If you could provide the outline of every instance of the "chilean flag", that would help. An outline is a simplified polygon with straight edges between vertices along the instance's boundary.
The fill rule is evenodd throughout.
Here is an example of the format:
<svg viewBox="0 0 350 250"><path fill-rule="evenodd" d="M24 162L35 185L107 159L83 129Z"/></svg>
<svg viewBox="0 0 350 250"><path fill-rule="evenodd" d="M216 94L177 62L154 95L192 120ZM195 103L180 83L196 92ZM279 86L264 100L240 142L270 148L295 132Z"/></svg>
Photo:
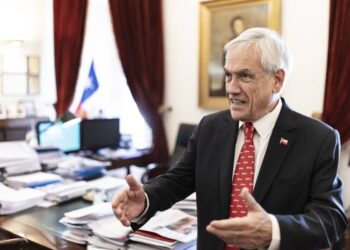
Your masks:
<svg viewBox="0 0 350 250"><path fill-rule="evenodd" d="M84 102L92 95L96 92L99 87L94 67L94 63L92 60L91 66L89 71L88 80L86 83L82 97L80 102L76 110L75 114L82 119L87 118L87 114L83 107Z"/></svg>

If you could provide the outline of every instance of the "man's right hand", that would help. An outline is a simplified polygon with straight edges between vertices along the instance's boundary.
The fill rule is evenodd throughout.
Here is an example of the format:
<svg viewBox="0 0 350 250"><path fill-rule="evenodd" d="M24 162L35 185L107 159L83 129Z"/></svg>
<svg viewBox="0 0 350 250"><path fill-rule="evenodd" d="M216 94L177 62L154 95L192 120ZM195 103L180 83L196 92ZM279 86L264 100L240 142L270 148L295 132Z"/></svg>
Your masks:
<svg viewBox="0 0 350 250"><path fill-rule="evenodd" d="M116 216L121 222L125 226L130 226L131 220L137 217L144 211L145 207L145 193L140 183L132 176L128 175L126 179L129 188L123 190L115 195L112 200L112 205L113 211Z"/></svg>

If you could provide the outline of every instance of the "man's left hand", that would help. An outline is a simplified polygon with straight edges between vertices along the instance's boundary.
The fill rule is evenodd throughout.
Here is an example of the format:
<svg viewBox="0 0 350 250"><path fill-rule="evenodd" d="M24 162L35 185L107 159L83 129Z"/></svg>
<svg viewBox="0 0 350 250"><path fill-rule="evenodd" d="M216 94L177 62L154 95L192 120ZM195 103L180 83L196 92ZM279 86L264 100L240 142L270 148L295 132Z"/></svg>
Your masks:
<svg viewBox="0 0 350 250"><path fill-rule="evenodd" d="M269 246L272 238L272 223L268 213L257 203L253 197L249 192L247 188L243 188L241 194L240 194L247 206L248 210L247 216L239 218L240 217L221 220L215 220L210 223L207 227L207 231L215 235L222 240L228 244L238 247L246 249L254 249L261 248Z"/></svg>

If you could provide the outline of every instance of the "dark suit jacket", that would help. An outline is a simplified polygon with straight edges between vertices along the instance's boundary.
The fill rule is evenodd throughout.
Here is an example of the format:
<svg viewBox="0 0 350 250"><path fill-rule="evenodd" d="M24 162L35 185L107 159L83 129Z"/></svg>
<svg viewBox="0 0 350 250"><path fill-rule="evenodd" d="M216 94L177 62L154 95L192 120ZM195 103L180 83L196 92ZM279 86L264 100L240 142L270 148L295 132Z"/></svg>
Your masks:
<svg viewBox="0 0 350 250"><path fill-rule="evenodd" d="M254 188L253 195L257 201L267 212L276 216L280 227L281 235L281 249L303 249L307 250L325 248L339 240L347 225L347 220L343 210L341 195L342 189L342 184L337 174L339 155L339 136L337 131L323 123L304 116L289 109L283 99L283 107L273 130L257 181ZM144 188L149 197L149 209L146 215L148 219L158 210L168 209L171 205L196 191L197 195L198 233L197 245L199 250L206 249L211 250L224 249L224 242L206 231L206 226L213 220L228 218L234 154L238 127L238 122L232 119L228 110L204 117L191 137L187 150L180 161L164 175L151 180ZM289 141L286 145L279 143L282 137Z"/></svg>

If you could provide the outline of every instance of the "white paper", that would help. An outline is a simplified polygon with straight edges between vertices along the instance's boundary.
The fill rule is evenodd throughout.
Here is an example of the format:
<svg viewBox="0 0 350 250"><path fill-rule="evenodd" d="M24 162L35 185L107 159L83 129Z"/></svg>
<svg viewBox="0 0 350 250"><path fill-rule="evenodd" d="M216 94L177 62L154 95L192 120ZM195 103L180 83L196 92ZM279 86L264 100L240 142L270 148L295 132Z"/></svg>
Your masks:
<svg viewBox="0 0 350 250"><path fill-rule="evenodd" d="M112 208L112 206L110 202L105 202L107 203L98 203L98 204L83 208L71 211L64 214L64 216L72 221L80 222L82 221L86 221L90 222L103 217L105 216L112 215L114 214Z"/></svg>
<svg viewBox="0 0 350 250"><path fill-rule="evenodd" d="M27 188L16 190L6 186L0 182L0 214L10 214L29 208L34 206L43 200L45 193L41 191L33 189Z"/></svg>
<svg viewBox="0 0 350 250"><path fill-rule="evenodd" d="M128 233L132 231L131 227L127 227L123 226L119 220L113 215L113 216L108 217L101 219L98 220L88 224L89 228L91 228L94 234L97 236L104 237L102 238L118 239L126 237Z"/></svg>
<svg viewBox="0 0 350 250"><path fill-rule="evenodd" d="M0 162L4 162L8 161L24 159L39 159L37 154L34 149L33 149L24 141L11 141L9 142L0 142Z"/></svg>
<svg viewBox="0 0 350 250"><path fill-rule="evenodd" d="M147 222L141 229L141 230L153 232L165 237L176 240L182 242L189 242L194 240L197 236L197 218L181 211L176 209L168 209L168 210L158 213Z"/></svg>
<svg viewBox="0 0 350 250"><path fill-rule="evenodd" d="M96 179L97 180L88 181L88 184L89 188L97 190L106 191L120 188L128 186L125 179L109 176L104 176L104 177Z"/></svg>
<svg viewBox="0 0 350 250"><path fill-rule="evenodd" d="M8 177L6 178L6 182L9 186L17 188L20 187L26 187L31 185L35 186L36 185L38 186L45 185L45 183L59 182L63 181L62 177L58 175L49 173L42 172L38 172L34 173Z"/></svg>

